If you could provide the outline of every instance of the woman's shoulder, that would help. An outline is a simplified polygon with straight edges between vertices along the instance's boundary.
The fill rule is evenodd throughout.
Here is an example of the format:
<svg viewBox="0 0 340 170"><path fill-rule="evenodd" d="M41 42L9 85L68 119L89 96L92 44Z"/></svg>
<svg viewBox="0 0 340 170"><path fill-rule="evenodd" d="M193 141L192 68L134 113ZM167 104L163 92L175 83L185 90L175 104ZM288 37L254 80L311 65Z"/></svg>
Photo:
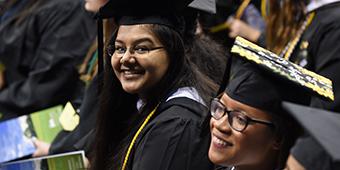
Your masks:
<svg viewBox="0 0 340 170"><path fill-rule="evenodd" d="M135 167L152 167L147 169L152 169L155 167L168 167L166 168L156 168L159 169L183 169L184 162L185 162L187 169L194 169L201 170L205 169L209 170L213 170L212 164L208 159L206 155L210 142L209 138L205 138L204 134L202 133L202 129L200 125L200 116L195 115L204 113L197 108L205 106L191 99L183 97L185 98L175 98L161 104L158 108L159 112L157 114L152 120L144 129L137 140L138 149L136 149L134 160ZM149 161L154 158L154 161Z"/></svg>
<svg viewBox="0 0 340 170"><path fill-rule="evenodd" d="M159 111L159 116L170 118L176 118L200 120L201 118L206 116L208 113L208 109L206 106L199 102L189 98L183 97L177 97L179 98L174 98L166 102L161 104L158 111Z"/></svg>
<svg viewBox="0 0 340 170"><path fill-rule="evenodd" d="M340 12L339 14L340 6L340 2L335 2L337 3L333 3L320 8L315 11L316 15L315 19L321 23L319 24L330 25L328 24L333 24L340 25L339 18L340 20Z"/></svg>
<svg viewBox="0 0 340 170"><path fill-rule="evenodd" d="M161 103L156 112L156 114L152 120L151 120L146 129L154 129L161 126L168 126L180 128L181 127L191 127L188 129L195 129L199 130L202 123L208 115L208 110L205 106L198 102L188 98L181 97L179 98L175 98L168 101L164 103Z"/></svg>

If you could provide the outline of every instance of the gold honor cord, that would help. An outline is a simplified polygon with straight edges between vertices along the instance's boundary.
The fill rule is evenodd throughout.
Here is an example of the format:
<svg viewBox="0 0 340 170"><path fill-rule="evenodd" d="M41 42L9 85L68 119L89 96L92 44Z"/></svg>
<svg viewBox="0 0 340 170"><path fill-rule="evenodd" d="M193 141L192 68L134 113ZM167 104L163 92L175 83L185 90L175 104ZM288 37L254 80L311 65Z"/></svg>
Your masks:
<svg viewBox="0 0 340 170"><path fill-rule="evenodd" d="M242 16L246 8L249 4L251 0L243 0L242 4L240 6L236 12L235 18L238 19L240 19ZM229 28L231 26L225 22L222 23L217 25L210 28L210 32L213 33L215 33Z"/></svg>
<svg viewBox="0 0 340 170"><path fill-rule="evenodd" d="M261 0L261 14L263 18L266 18L267 16L267 0Z"/></svg>
<svg viewBox="0 0 340 170"><path fill-rule="evenodd" d="M140 133L149 121L154 114L157 109L159 105L159 103L149 114L144 121L135 134L129 146L126 154L124 160L121 170L125 170L127 165L128 160L132 149L136 141L136 140Z"/></svg>
<svg viewBox="0 0 340 170"><path fill-rule="evenodd" d="M249 4L251 0L243 0L242 4L240 6L236 12L236 16L235 17L236 19L240 19L242 16L246 8Z"/></svg>
<svg viewBox="0 0 340 170"><path fill-rule="evenodd" d="M300 39L303 33L306 29L311 23L315 15L315 12L313 12L309 14L308 15L300 30L298 31L296 36L293 40L289 42L285 48L286 49L283 49L279 56L282 57L284 57L288 61L291 56L291 55Z"/></svg>

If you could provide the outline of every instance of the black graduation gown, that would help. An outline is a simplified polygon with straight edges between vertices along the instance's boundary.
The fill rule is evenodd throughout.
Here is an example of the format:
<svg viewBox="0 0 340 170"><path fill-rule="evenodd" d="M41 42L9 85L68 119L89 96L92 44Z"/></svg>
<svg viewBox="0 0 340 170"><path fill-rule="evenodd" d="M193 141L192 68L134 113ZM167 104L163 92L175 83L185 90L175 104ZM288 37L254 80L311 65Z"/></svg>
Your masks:
<svg viewBox="0 0 340 170"><path fill-rule="evenodd" d="M77 67L83 60L90 45L95 37L96 31L96 25L94 20L91 15L84 10L84 5L82 0L45 0L40 7L33 11L18 25L15 24L15 14L0 25L0 61L6 66L5 77L7 86L0 91L0 112L3 113L1 121L7 118L29 113L59 104L64 104L74 96L79 94L75 90L81 90L82 84L78 77Z"/></svg>
<svg viewBox="0 0 340 170"><path fill-rule="evenodd" d="M335 102L326 101L317 97L312 97L310 105L313 107L322 108L340 113L340 73L339 75L340 62L340 2L337 3L329 4L320 8L315 11L315 16L311 24L307 28L293 54L292 61L306 67L306 68L326 77L333 81L333 89L335 97ZM315 140L310 137L305 137L300 139L293 149L293 154L300 161L307 165L306 169L332 169L331 161L330 159ZM310 156L314 154L318 156Z"/></svg>
<svg viewBox="0 0 340 170"><path fill-rule="evenodd" d="M206 107L196 101L186 98L181 97L172 99L164 104L160 105L156 114L158 115L152 120L148 124L142 131L136 141L129 160L127 169L132 170L209 170L214 168L208 157L208 150L210 143L209 129L206 134L200 137L200 135L202 128L201 124L203 119L202 115L206 115L208 112Z"/></svg>
<svg viewBox="0 0 340 170"><path fill-rule="evenodd" d="M60 131L52 143L49 150L49 154L54 154L67 152L79 150L84 150L87 156L91 148L92 140L91 140L94 134L92 130L94 129L96 121L96 114L98 110L98 103L99 99L98 90L98 79L96 75L90 83L85 92L84 98L79 110L80 121L77 127L72 131L66 131L64 130Z"/></svg>

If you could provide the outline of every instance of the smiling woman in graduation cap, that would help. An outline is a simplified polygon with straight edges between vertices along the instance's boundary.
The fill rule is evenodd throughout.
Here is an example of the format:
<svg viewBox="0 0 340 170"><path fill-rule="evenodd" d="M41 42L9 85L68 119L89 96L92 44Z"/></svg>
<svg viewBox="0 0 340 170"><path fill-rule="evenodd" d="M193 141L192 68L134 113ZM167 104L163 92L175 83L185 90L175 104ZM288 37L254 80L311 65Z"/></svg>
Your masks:
<svg viewBox="0 0 340 170"><path fill-rule="evenodd" d="M325 98L334 99L331 82L327 79L306 70L278 57L274 54L255 45L241 38L237 38L232 50L235 56L232 59L230 70L230 74L226 74L228 83L221 86L222 91L218 97L211 102L211 115L210 128L212 138L208 156L214 164L229 167L224 169L249 170L259 169L265 170L284 169L290 148L299 134L299 126L291 116L291 112L282 107L282 103L286 101L303 104L309 101L312 94L318 94Z"/></svg>
<svg viewBox="0 0 340 170"><path fill-rule="evenodd" d="M212 165L207 156L209 142L207 136L201 133L201 124L208 112L205 105L208 101L209 91L202 89L210 89L201 81L205 80L192 67L185 54L185 47L183 37L183 33L187 25L181 12L191 1L178 0L174 1L135 1L131 0L125 1L112 0L100 10L99 17L114 17L118 27L112 38L106 59L100 109L97 120L94 156L91 163L91 168L96 170L113 169L154 170L211 169Z"/></svg>

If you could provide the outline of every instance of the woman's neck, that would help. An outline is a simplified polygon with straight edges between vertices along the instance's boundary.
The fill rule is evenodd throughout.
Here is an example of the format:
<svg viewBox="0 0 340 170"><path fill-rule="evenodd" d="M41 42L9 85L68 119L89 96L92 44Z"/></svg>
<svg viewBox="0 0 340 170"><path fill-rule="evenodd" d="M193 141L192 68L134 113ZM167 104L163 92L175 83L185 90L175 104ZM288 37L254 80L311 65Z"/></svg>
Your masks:
<svg viewBox="0 0 340 170"><path fill-rule="evenodd" d="M258 170L256 169L261 170L272 170L276 169L276 164L270 164L267 162L264 163L266 164L256 165L247 165L235 166L234 170Z"/></svg>
<svg viewBox="0 0 340 170"><path fill-rule="evenodd" d="M243 165L235 166L234 170L268 170L273 170L277 168L278 166L279 152L275 150L270 153L266 154L268 155L262 159L259 164Z"/></svg>

